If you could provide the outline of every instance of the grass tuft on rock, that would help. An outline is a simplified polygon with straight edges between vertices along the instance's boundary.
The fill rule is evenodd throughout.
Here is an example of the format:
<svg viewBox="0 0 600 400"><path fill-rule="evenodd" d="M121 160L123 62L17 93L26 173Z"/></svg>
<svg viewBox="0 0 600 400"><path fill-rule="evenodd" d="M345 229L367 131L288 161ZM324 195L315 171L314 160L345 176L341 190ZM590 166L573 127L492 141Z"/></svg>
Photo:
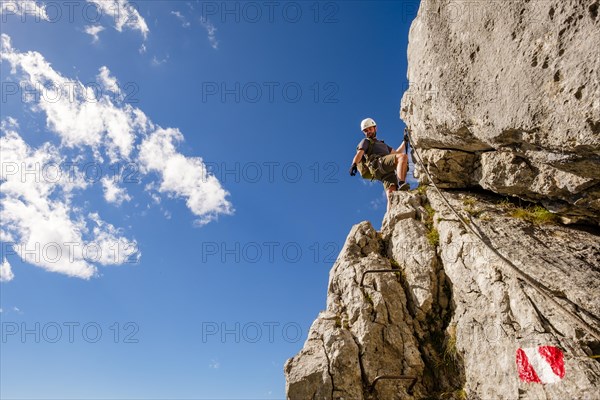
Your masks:
<svg viewBox="0 0 600 400"><path fill-rule="evenodd" d="M554 224L559 223L560 219L557 215L551 212L539 204L527 203L524 206L519 198L518 205L506 197L497 204L506 211L508 215L514 218L518 218L531 223L539 225L544 224Z"/></svg>
<svg viewBox="0 0 600 400"><path fill-rule="evenodd" d="M436 228L432 228L427 234L427 238L429 242L432 246L437 247L439 243L439 233L437 229Z"/></svg>
<svg viewBox="0 0 600 400"><path fill-rule="evenodd" d="M511 210L509 215L512 217L521 219L538 225L545 224L552 224L558 222L558 217L543 207L538 205L525 208L520 207L516 207Z"/></svg>
<svg viewBox="0 0 600 400"><path fill-rule="evenodd" d="M428 202L424 207L427 213L423 222L426 228L427 228L427 232L426 236L429 242L433 247L437 247L439 243L439 231L435 228L434 223L433 216L434 218L435 211Z"/></svg>

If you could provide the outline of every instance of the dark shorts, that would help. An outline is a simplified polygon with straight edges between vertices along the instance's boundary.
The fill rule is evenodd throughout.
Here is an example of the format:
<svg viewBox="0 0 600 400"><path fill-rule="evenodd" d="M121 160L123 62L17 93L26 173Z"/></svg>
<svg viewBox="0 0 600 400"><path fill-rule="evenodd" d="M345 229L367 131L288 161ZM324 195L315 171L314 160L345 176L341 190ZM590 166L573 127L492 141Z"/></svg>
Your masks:
<svg viewBox="0 0 600 400"><path fill-rule="evenodd" d="M382 156L380 159L381 168L384 174L380 180L381 180L386 191L388 191L394 185L397 189L398 182L396 174L396 154L388 154L390 155Z"/></svg>

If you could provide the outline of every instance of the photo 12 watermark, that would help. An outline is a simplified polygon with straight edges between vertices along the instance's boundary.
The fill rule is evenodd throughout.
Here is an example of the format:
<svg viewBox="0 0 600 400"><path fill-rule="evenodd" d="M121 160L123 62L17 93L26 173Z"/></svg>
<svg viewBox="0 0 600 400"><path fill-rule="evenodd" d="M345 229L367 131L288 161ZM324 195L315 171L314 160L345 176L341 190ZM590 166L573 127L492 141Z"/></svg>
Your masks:
<svg viewBox="0 0 600 400"><path fill-rule="evenodd" d="M322 162L316 161L311 163L291 161L277 161L261 160L263 161L235 162L219 162L205 161L203 165L205 169L204 179L207 180L211 177L216 177L222 183L275 184L283 183L290 184L295 184L303 181L318 184L336 184L340 182L339 176L340 170L339 164L329 161Z"/></svg>
<svg viewBox="0 0 600 400"><path fill-rule="evenodd" d="M303 22L311 22L315 24L337 24L340 20L341 2L325 1L242 1L200 1L201 16L202 20L209 20L223 24L234 23L244 23L248 24L267 23L273 24L280 23L295 24Z"/></svg>
<svg viewBox="0 0 600 400"><path fill-rule="evenodd" d="M81 181L92 184L107 179L116 184L137 184L141 183L141 174L139 165L134 162L119 162L108 164L99 163L94 161L84 162L75 162L67 161L59 163L51 161L45 162L26 162L4 161L0 163L0 172L3 179L8 180L15 180L22 183L38 183L43 182L53 184L61 182L75 183Z"/></svg>
<svg viewBox="0 0 600 400"><path fill-rule="evenodd" d="M127 264L140 264L140 251L138 243L133 241L104 239L100 241L76 242L61 242L51 241L42 243L38 242L17 243L6 241L0 242L0 259L8 258L15 255L25 262L31 263L37 265L50 265L60 263L64 263L73 264L81 261L92 264L96 263L116 265Z"/></svg>
<svg viewBox="0 0 600 400"><path fill-rule="evenodd" d="M228 242L222 241L206 241L199 244L200 254L200 260L202 264L213 264L218 263L230 265L235 264L255 264L259 263L275 265L304 263L323 264L329 265L334 263L341 249L340 243L332 242L323 242L301 243L293 241L261 241L251 241L247 242L237 241Z"/></svg>
<svg viewBox="0 0 600 400"><path fill-rule="evenodd" d="M115 103L119 103L136 104L140 102L139 97L140 88L137 82L125 82L116 86L109 86L93 81L86 83L71 81L63 82L59 84L52 82L44 84L37 82L32 83L27 81L16 82L10 81L3 81L0 85L0 95L1 103L4 104L17 101L25 104L34 102L37 103L41 102L53 104L62 102L71 104L94 103L98 103L107 98Z"/></svg>
<svg viewBox="0 0 600 400"><path fill-rule="evenodd" d="M526 95L525 85L517 81L512 84L501 85L498 81L473 80L469 81L455 80L441 80L422 82L417 81L402 84L403 101L408 103L414 99L419 100L435 100L447 98L458 98L473 97L479 99L487 104L497 104L518 102L524 104L532 102Z"/></svg>
<svg viewBox="0 0 600 400"><path fill-rule="evenodd" d="M287 343L296 343L302 339L304 335L301 325L296 322L221 322L207 321L201 323L201 339L202 343L260 343L274 343L280 341Z"/></svg>
<svg viewBox="0 0 600 400"><path fill-rule="evenodd" d="M92 321L82 322L69 321L61 322L52 321L48 322L26 322L4 321L1 324L1 344L18 343L24 344L29 343L88 343L92 344L102 342L120 344L136 344L140 342L138 335L140 331L139 325L135 322L113 322L105 324Z"/></svg>
<svg viewBox="0 0 600 400"><path fill-rule="evenodd" d="M302 102L311 102L317 104L336 104L340 102L339 94L340 90L339 84L332 81L320 82L316 81L306 84L294 81L252 81L248 82L232 81L203 81L200 86L200 96L202 103L221 103L225 104L258 103L283 103L294 104Z"/></svg>
<svg viewBox="0 0 600 400"><path fill-rule="evenodd" d="M105 17L110 17L116 22L123 25L134 24L138 22L140 13L138 3L131 1L112 1L108 0L78 1L68 0L62 1L10 0L2 0L0 4L1 10L1 23L16 21L23 23L55 23L64 22L73 23L81 21L88 24L97 24Z"/></svg>
<svg viewBox="0 0 600 400"><path fill-rule="evenodd" d="M442 3L436 0L422 0L420 6L418 16L421 20L428 20L430 24L434 25L447 24L470 24L488 21L503 21L510 18L506 12L507 1L501 0L452 0ZM530 0L523 9L522 16L527 10L526 19L528 24L547 23L548 10L552 7L552 2L548 0Z"/></svg>

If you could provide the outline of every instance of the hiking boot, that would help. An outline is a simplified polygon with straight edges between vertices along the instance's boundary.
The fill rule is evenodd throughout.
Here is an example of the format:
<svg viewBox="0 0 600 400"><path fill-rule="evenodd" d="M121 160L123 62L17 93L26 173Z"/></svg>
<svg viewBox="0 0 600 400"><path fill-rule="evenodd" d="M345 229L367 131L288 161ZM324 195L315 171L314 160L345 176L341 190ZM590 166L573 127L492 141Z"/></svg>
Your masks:
<svg viewBox="0 0 600 400"><path fill-rule="evenodd" d="M404 182L405 183L401 183L398 189L398 191L409 191L410 189L410 187L408 183Z"/></svg>

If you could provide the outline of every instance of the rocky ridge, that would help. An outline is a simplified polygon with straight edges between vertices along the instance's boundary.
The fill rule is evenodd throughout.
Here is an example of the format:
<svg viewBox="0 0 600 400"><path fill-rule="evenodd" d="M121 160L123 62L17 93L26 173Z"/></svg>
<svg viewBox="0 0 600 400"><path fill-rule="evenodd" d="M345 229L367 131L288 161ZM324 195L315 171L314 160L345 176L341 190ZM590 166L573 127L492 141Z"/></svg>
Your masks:
<svg viewBox="0 0 600 400"><path fill-rule="evenodd" d="M515 399L600 399L600 363L588 357L600 351L600 341L512 272L502 260L464 226L442 201L438 193L430 189L426 194L398 192L379 232L366 221L353 227L331 271L326 308L313 323L303 350L285 364L288 399L420 399L424 398ZM539 225L506 215L508 206L493 196L462 192L444 192L451 204L507 259L545 288L566 309L578 314L593 331L600 332L600 301L595 293L600 278L600 242L597 234L554 224ZM542 345L559 347L564 354L566 374L560 382L549 385L526 383L519 379L516 362L516 349ZM375 379L381 376L402 376L406 379ZM373 270L394 270L381 273L365 272Z"/></svg>
<svg viewBox="0 0 600 400"><path fill-rule="evenodd" d="M600 300L597 295L600 273L600 74L597 45L600 41L599 0L528 0L490 1L422 0L409 34L408 65L409 90L403 96L400 114L411 132L411 140L418 153L415 173L422 187L431 183L424 167L441 192L432 189L395 193L379 232L367 221L353 227L330 273L326 310L319 314L300 353L285 364L287 397L291 400L483 399L600 399L600 361L590 356L600 355ZM565 371L538 371L554 378L553 383L536 383L531 372L518 363L523 352L543 346L561 350ZM541 204L544 208L523 210L518 205L522 200ZM457 210L459 216L450 210L444 198ZM543 218L530 216L537 209ZM509 199L518 199L516 207Z"/></svg>

